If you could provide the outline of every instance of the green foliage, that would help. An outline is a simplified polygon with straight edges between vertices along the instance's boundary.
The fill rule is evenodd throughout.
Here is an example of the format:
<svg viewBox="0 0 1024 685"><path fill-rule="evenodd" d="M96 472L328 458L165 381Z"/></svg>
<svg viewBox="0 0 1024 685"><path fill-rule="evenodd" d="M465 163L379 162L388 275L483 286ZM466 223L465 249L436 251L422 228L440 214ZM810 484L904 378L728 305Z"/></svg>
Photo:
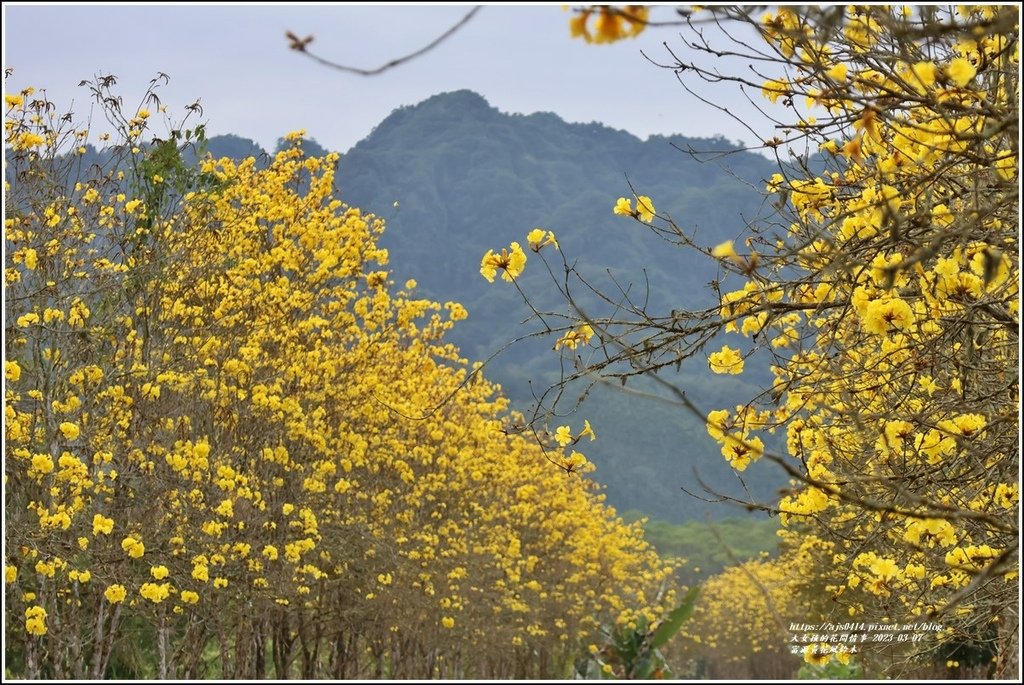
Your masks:
<svg viewBox="0 0 1024 685"><path fill-rule="evenodd" d="M998 633L994 624L990 624L982 628L975 628L968 630L966 635L959 635L955 638L941 643L936 646L932 658L936 663L943 664L955 662L958 668L975 668L981 666L991 666L997 655L995 646Z"/></svg>
<svg viewBox="0 0 1024 685"><path fill-rule="evenodd" d="M171 130L168 139L155 139L152 144L143 146L145 154L137 163L131 159L135 167L130 177L134 180L131 185L132 195L143 200L148 213L139 221L140 227L148 230L153 224L154 219L165 214L188 193L213 191L224 184L211 173L202 172L195 161L208 153L208 144L204 125L200 124L193 128Z"/></svg>
<svg viewBox="0 0 1024 685"><path fill-rule="evenodd" d="M612 630L604 629L605 643L593 656L593 660L600 668L599 672L601 678L640 679L661 679L673 677L660 650L671 638L677 634L683 625L693 614L699 592L699 586L694 586L685 595L681 604L669 613L662 621L649 625L644 617L640 616L635 623L619 626ZM590 672L589 666L584 675Z"/></svg>
<svg viewBox="0 0 1024 685"><path fill-rule="evenodd" d="M822 666L804 662L798 671L797 678L803 680L858 680L864 677L863 668L855 661L851 660L849 664L843 664L834 658Z"/></svg>
<svg viewBox="0 0 1024 685"><path fill-rule="evenodd" d="M677 634L682 626L693 614L699 589L696 585L686 595L682 604L672 611L664 621L656 628L650 641L651 648L657 650L666 644L670 638Z"/></svg>
<svg viewBox="0 0 1024 685"><path fill-rule="evenodd" d="M685 559L687 563L677 572L681 582L690 584L717 574L727 567L767 554L774 555L778 548L776 532L780 527L777 518L739 518L715 521L713 530L706 522L692 521L681 524L675 524L661 520L650 520L645 527L645 537L658 551L662 557L675 557ZM624 514L627 520L638 515L635 511Z"/></svg>

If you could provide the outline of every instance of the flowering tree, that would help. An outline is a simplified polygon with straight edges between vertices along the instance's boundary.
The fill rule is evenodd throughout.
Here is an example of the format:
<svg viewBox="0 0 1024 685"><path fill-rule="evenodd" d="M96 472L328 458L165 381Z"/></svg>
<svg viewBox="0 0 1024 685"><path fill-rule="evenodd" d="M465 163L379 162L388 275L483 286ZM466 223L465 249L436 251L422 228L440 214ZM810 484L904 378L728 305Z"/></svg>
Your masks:
<svg viewBox="0 0 1024 685"><path fill-rule="evenodd" d="M701 312L653 312L625 289L585 308L576 293L593 289L568 258L550 272L569 306L566 312L533 312L566 362L561 383L540 401L539 420L570 383L618 381L642 375L664 390L666 398L706 419L708 432L737 473L759 458L774 461L792 477L792 488L779 502L745 504L770 510L812 544L792 569L830 599L817 620L940 624L912 644L861 649L861 659L890 674L911 672L920 657L938 658L961 645L993 675L1014 673L1018 626L1019 281L1018 128L1019 77L1018 12L1009 7L903 8L875 7L782 8L757 17L742 9L717 7L698 13L681 12L687 51L748 61L746 73L727 74L671 49L668 66L691 93L703 83L729 84L766 98L762 110L775 132L762 143L779 161L779 172L765 182L773 213L752 224L745 239L703 246L642 194L608 203L672 243L718 261L721 275L711 286L719 303ZM704 407L666 377L666 370L692 358L704 358L713 374L742 374L749 365L768 365L775 380L761 395L738 407ZM572 21L572 34L607 41L629 37L648 25L647 13L603 7L581 10ZM483 267L500 267L513 278L524 266L485 259ZM770 450L772 432L784 435L784 449Z"/></svg>
<svg viewBox="0 0 1024 685"><path fill-rule="evenodd" d="M202 158L203 126L172 125L163 139L146 138L154 120L165 114L152 90L138 108L124 111L109 76L90 86L115 132L98 156L85 147L90 135L31 89L6 96L9 157L5 236L5 573L7 666L23 677L94 678L116 675L174 677L563 677L602 624L654 622L672 599L668 568L641 539L640 530L619 520L585 479L542 468L542 449L507 430L515 420L499 390L473 371L443 336L467 312L461 305L417 299L411 281L396 289L378 238L384 223L333 196L334 157L307 158L296 132L269 165Z"/></svg>

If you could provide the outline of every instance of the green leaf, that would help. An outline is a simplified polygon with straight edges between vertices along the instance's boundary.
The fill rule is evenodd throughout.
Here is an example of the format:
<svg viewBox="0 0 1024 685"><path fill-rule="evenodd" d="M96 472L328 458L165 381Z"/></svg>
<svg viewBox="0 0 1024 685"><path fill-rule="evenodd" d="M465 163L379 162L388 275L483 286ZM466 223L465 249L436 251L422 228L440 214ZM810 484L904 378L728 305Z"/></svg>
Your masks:
<svg viewBox="0 0 1024 685"><path fill-rule="evenodd" d="M655 665L654 660L648 655L641 659L637 664L634 671L631 675L631 679L645 680L649 679Z"/></svg>
<svg viewBox="0 0 1024 685"><path fill-rule="evenodd" d="M651 648L657 649L664 645L673 635L679 631L685 621L692 617L699 591L699 586L694 586L685 596L682 603L668 615L666 619L655 631L651 641Z"/></svg>

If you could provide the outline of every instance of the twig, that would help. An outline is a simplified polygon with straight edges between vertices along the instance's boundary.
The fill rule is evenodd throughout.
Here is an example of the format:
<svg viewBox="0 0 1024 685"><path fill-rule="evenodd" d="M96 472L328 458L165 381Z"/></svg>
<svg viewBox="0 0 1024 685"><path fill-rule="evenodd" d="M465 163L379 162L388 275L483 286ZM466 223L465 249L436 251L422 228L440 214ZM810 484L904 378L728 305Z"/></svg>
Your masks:
<svg viewBox="0 0 1024 685"><path fill-rule="evenodd" d="M464 17L439 36L425 46L409 54L390 61L374 69L364 69L340 64L315 54L310 51L307 46L312 40L314 36L309 36L304 39L298 39L296 35L289 31L285 34L291 42L290 47L323 65L339 71L365 76L374 76L419 57L436 47L447 39L472 19L482 7L478 5L473 7Z"/></svg>

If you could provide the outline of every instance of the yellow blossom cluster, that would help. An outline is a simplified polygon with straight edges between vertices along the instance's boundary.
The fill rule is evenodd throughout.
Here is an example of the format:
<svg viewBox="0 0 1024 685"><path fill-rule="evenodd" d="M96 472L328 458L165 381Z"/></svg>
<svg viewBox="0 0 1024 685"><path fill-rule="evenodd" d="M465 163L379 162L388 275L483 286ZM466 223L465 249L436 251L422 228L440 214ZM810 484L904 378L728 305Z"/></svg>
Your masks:
<svg viewBox="0 0 1024 685"><path fill-rule="evenodd" d="M751 225L742 255L733 239L697 251L718 261L717 305L693 316L673 312L670 321L643 310L627 330L643 343L627 346L609 362L578 359L582 373L600 373L623 361L638 373L658 373L668 363L653 350L679 350L680 361L695 354L719 333L734 336L706 356L713 374L737 374L770 357L771 380L750 403L726 409L683 404L706 413L707 431L738 472L757 459L777 461L793 477L789 488L772 507L799 541L789 543L804 556L790 567L804 598L827 595L831 611L866 620L943 615L949 631L930 638L928 648L949 639L983 645L999 668L1012 661L1018 600L1019 430L1019 12L1007 6L968 5L941 7L853 5L841 7L781 6L767 11L731 6L697 8L688 47L713 58L735 51L757 64L760 84L671 52L679 78L759 87L776 137L763 142L780 164L766 186L771 218ZM650 223L656 215L647 197L619 197L611 211ZM585 37L587 17L620 14L615 7L593 6L573 17L572 32ZM654 230L695 248L688 234L664 213ZM830 657L819 643L807 648L806 660L820 665ZM913 653L911 646L888 655L895 669ZM737 37L745 31L764 40L756 45Z"/></svg>
<svg viewBox="0 0 1024 685"><path fill-rule="evenodd" d="M195 673L209 643L224 655L277 653L276 677L363 675L384 661L417 677L511 675L562 672L601 626L632 610L661 615L653 600L672 572L643 541L640 527L624 523L580 473L589 465L578 451L565 456L565 469L552 468L542 447L508 429L516 421L499 389L475 372L444 337L464 312L394 288L386 250L378 245L384 222L334 197L334 156L307 159L295 141L264 167L255 160L206 159L184 173L177 165L149 166L145 182L115 172L68 183L37 184L20 171L8 194L6 284L9 327L5 352L5 453L8 497L6 591L8 605L26 612L25 631L9 639L7 650L35 649L28 640L47 640L51 673L70 677L109 651L124 624L173 625L174 674ZM482 273L514 281L526 264L523 249L517 243L484 259ZM8 131L45 136L62 124L15 105ZM33 146L11 162L21 170L49 169L53 159ZM335 662L300 665L298 639L306 650L339 651ZM71 649L79 626L95 626L84 662ZM558 246L552 233L529 236L530 247ZM577 342L585 344L593 332L574 328ZM588 423L570 442L594 434ZM166 187L187 188L180 198L166 193Z"/></svg>
<svg viewBox="0 0 1024 685"><path fill-rule="evenodd" d="M509 248L503 248L501 253L495 253L489 249L482 259L480 270L481 275L492 283L499 270L503 279L512 283L524 270L526 262L526 256L518 242L512 242ZM537 238L536 243L539 249L542 238Z"/></svg>
<svg viewBox="0 0 1024 685"><path fill-rule="evenodd" d="M746 667L747 672L772 673L767 677L788 678L796 670L797 658L789 655L789 648L794 636L789 629L792 622L810 622L821 618L816 606L807 604L800 595L799 576L789 571L793 563L805 563L807 559L794 555L786 555L778 559L760 558L729 567L702 584L701 599L691 620L684 624L678 644L678 659L697 661L712 665L711 677L731 673L733 669Z"/></svg>
<svg viewBox="0 0 1024 685"><path fill-rule="evenodd" d="M632 201L627 198L619 197L613 209L613 213L617 215L630 216L637 218L644 222L650 223L656 215L656 211L652 200L646 196L641 195L636 197L637 202L635 210L632 205Z"/></svg>
<svg viewBox="0 0 1024 685"><path fill-rule="evenodd" d="M650 8L640 5L628 5L620 7L603 6L586 8L578 11L570 21L570 31L573 38L582 37L587 43L610 43L629 37L635 37L647 27Z"/></svg>
<svg viewBox="0 0 1024 685"><path fill-rule="evenodd" d="M786 451L803 477L779 503L783 521L836 548L830 562L804 572L819 579L852 617L923 616L940 609L959 592L969 592L954 621L968 635L980 624L1004 621L1005 606L1016 605L1016 558L1006 550L1016 547L1019 399L1017 382L1019 317L1018 180L1017 140L999 123L1017 119L1019 56L1014 13L994 6L936 10L951 25L969 27L953 34L923 30L926 14L879 6L843 11L832 34L813 21L813 10L784 6L765 15L757 26L787 75L771 78L762 88L768 101L806 99L806 105L829 115L828 135L816 132L825 164L813 174L785 167L767 187L788 214L788 235L773 237L777 253L763 259L762 270L742 268L730 241L711 251L748 279L741 289L723 292L718 311L724 330L773 348L774 403L760 409L763 431L784 427ZM738 470L748 462L733 446L754 446L747 430L751 408L711 411L707 428ZM922 41L908 45L891 70L880 70L878 59L896 34L918 31ZM748 352L725 347L708 358L713 372L730 374ZM808 114L804 130L816 131Z"/></svg>

